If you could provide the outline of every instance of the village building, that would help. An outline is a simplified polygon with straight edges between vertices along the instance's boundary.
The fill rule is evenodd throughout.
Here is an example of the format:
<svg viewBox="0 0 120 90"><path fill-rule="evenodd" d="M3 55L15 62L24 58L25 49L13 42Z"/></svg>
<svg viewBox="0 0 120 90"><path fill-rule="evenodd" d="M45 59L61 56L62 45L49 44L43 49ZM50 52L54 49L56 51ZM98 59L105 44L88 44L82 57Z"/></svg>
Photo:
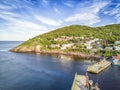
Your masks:
<svg viewBox="0 0 120 90"><path fill-rule="evenodd" d="M120 46L114 46L114 49L118 51L120 51Z"/></svg>
<svg viewBox="0 0 120 90"><path fill-rule="evenodd" d="M120 44L120 41L115 41L114 45L115 44Z"/></svg>
<svg viewBox="0 0 120 90"><path fill-rule="evenodd" d="M60 48L60 44L51 44L51 48Z"/></svg>
<svg viewBox="0 0 120 90"><path fill-rule="evenodd" d="M105 50L113 50L113 47L106 47Z"/></svg>
<svg viewBox="0 0 120 90"><path fill-rule="evenodd" d="M87 48L85 49L92 49L93 48L90 41L88 41L83 45Z"/></svg>
<svg viewBox="0 0 120 90"><path fill-rule="evenodd" d="M61 50L68 49L66 48L70 48L75 44L72 43L70 44L64 44L61 46Z"/></svg>

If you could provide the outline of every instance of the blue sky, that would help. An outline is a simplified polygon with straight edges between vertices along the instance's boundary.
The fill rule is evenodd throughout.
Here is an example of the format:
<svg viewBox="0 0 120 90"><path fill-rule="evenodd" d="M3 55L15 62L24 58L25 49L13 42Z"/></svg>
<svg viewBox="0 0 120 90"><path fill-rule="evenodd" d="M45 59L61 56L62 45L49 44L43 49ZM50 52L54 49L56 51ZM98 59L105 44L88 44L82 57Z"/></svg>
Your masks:
<svg viewBox="0 0 120 90"><path fill-rule="evenodd" d="M116 24L120 23L120 0L0 0L0 40L27 40L37 35L45 33L60 27L67 26L73 24L85 25L92 26L101 26L111 24Z"/></svg>

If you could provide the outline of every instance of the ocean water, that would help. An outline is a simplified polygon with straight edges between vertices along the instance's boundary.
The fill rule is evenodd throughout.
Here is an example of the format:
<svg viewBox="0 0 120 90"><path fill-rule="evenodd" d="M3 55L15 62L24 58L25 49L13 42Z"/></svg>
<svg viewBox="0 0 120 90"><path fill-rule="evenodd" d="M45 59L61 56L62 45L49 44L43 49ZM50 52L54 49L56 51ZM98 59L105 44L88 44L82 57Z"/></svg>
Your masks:
<svg viewBox="0 0 120 90"><path fill-rule="evenodd" d="M51 55L41 54L21 53L17 53L9 52L9 48L10 49L18 45L23 42L4 41L0 41L0 90L70 90L71 88L75 73L77 72L79 74L85 74L88 66L97 62L98 61L92 60L81 60L80 58L74 57L75 58L62 55ZM120 90L120 67L116 66L110 66L109 68L97 75L89 73L89 76L95 83L96 81L101 89L102 90Z"/></svg>

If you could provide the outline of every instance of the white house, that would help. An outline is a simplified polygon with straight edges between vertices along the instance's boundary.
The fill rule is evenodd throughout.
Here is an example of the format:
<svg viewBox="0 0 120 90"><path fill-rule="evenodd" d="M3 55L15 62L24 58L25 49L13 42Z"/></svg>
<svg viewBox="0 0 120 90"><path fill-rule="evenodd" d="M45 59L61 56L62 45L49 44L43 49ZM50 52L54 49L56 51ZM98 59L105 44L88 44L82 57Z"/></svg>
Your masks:
<svg viewBox="0 0 120 90"><path fill-rule="evenodd" d="M88 49L92 49L93 47L91 45L91 41L87 41L85 44L86 48Z"/></svg>
<svg viewBox="0 0 120 90"><path fill-rule="evenodd" d="M94 41L99 41L100 39L99 38L95 38Z"/></svg>
<svg viewBox="0 0 120 90"><path fill-rule="evenodd" d="M66 48L70 48L75 44L72 43L70 44L63 44L61 48L61 50L68 49Z"/></svg>
<svg viewBox="0 0 120 90"><path fill-rule="evenodd" d="M80 39L84 39L84 37L80 37Z"/></svg>
<svg viewBox="0 0 120 90"><path fill-rule="evenodd" d="M120 44L120 41L116 41L115 44Z"/></svg>
<svg viewBox="0 0 120 90"><path fill-rule="evenodd" d="M51 44L51 48L59 48L60 46L60 44Z"/></svg>
<svg viewBox="0 0 120 90"><path fill-rule="evenodd" d="M105 50L113 50L113 47L106 47Z"/></svg>
<svg viewBox="0 0 120 90"><path fill-rule="evenodd" d="M120 51L120 46L114 46L115 50Z"/></svg>

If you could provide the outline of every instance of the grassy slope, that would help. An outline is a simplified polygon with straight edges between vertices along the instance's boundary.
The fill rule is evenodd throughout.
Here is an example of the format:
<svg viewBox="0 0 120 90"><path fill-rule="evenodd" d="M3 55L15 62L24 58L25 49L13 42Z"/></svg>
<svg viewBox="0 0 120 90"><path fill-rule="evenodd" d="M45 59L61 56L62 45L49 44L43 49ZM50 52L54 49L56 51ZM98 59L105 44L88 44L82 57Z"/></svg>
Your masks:
<svg viewBox="0 0 120 90"><path fill-rule="evenodd" d="M55 37L56 38L62 36L93 36L97 38L101 38L109 41L112 42L117 41L115 40L120 39L119 37L120 35L120 24L112 24L114 25L110 25L99 27L94 28L86 26L74 25L68 26L61 28L55 30L41 35L39 35L29 40L28 40L20 45L13 49L13 51L23 51L21 50L28 51L33 51L35 46L38 45L42 46L42 49L45 49L45 46L51 44L51 43Z"/></svg>

